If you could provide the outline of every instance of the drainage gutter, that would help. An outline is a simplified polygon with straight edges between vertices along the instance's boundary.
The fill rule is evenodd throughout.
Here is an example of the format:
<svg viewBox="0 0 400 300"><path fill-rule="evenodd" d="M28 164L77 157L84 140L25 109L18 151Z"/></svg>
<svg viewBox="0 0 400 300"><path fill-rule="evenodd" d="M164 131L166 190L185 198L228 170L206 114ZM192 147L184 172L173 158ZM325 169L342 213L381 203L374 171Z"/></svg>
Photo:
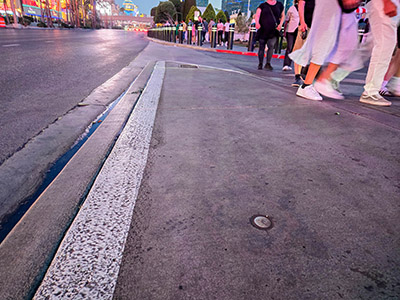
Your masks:
<svg viewBox="0 0 400 300"><path fill-rule="evenodd" d="M40 196L6 238L0 245L0 283L0 299L30 299L40 283L65 233L78 211L82 201L109 152L115 142L115 138L120 132L149 78L154 67L154 63L150 63L143 70L116 106L95 132L68 163L62 171Z"/></svg>

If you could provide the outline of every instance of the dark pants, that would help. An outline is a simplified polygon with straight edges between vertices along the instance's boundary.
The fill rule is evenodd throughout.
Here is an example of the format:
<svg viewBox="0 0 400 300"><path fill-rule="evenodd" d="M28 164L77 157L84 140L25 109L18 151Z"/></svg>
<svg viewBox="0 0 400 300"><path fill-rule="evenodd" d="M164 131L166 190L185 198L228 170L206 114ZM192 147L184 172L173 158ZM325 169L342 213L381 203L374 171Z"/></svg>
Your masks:
<svg viewBox="0 0 400 300"><path fill-rule="evenodd" d="M221 45L223 41L223 31L218 31L218 44Z"/></svg>
<svg viewBox="0 0 400 300"><path fill-rule="evenodd" d="M224 40L226 44L229 40L229 32L225 31L224 32Z"/></svg>
<svg viewBox="0 0 400 300"><path fill-rule="evenodd" d="M202 31L201 34L202 41L204 44L205 38L207 31Z"/></svg>
<svg viewBox="0 0 400 300"><path fill-rule="evenodd" d="M262 65L263 63L265 50L266 44L268 48L267 53L267 59L266 63L270 63L271 61L275 45L277 41L277 37L274 37L267 40L261 39L259 41L259 53L258 51L259 64Z"/></svg>
<svg viewBox="0 0 400 300"><path fill-rule="evenodd" d="M289 54L292 52L297 35L297 29L295 32L291 33L288 32L286 35L287 45L287 47L284 60L284 66L291 66L292 61L289 57Z"/></svg>

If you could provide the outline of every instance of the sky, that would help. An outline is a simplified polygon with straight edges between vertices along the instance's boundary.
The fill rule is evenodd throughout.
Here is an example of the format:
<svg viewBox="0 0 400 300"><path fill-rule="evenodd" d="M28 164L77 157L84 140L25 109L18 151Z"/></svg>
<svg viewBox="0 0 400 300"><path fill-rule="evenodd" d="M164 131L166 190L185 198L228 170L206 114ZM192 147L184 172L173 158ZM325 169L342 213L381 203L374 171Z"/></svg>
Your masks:
<svg viewBox="0 0 400 300"><path fill-rule="evenodd" d="M160 1L161 0L132 0L134 4L136 4L139 8L140 13L143 13L147 15L150 15L150 11L152 7L157 6ZM221 0L209 0L209 4L210 2L214 7L215 8L221 8ZM122 6L124 0L115 0L115 1L118 5ZM165 1L167 0L162 0Z"/></svg>

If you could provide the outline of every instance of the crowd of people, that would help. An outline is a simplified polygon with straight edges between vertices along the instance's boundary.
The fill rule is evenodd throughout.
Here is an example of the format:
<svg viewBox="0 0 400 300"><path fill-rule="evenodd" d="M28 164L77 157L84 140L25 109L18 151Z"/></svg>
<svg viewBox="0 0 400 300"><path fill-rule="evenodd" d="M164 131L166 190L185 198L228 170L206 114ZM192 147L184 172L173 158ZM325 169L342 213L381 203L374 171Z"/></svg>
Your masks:
<svg viewBox="0 0 400 300"><path fill-rule="evenodd" d="M360 98L360 102L381 106L390 106L391 102L382 96L400 96L400 49L399 34L398 27L400 18L399 14L400 0L366 0L366 7L368 14L368 36L360 44L358 36L358 24L355 11L364 1L358 0L296 0L294 5L289 9L285 16L283 5L276 0L267 0L258 7L255 17L257 31L256 38L260 45L258 55L259 60L258 69L263 69L265 49L267 45L265 69L272 70L271 61L273 50L284 24L287 43L287 49L284 61L283 71L292 71L291 65L294 61L294 82L292 86L298 87L296 95L307 99L320 101L325 97L336 99L345 99L340 89L340 82L353 72L364 67L365 63L369 60L368 71L363 93Z"/></svg>
<svg viewBox="0 0 400 300"><path fill-rule="evenodd" d="M258 41L258 69L274 70L271 64L273 52L277 42L282 36L282 31L286 39L287 45L282 71L294 71L294 81L292 86L297 88L296 95L307 99L320 101L325 97L336 99L344 99L344 95L340 89L340 83L351 73L364 67L369 60L368 70L363 92L360 96L360 102L381 106L390 106L391 102L383 97L400 96L400 44L398 27L400 19L400 0L295 0L294 5L287 10L286 15L283 4L276 0L266 0L257 9L252 21L256 28L255 41ZM213 26L217 31L217 46L228 46L230 23L212 19L208 22L201 17L194 21L190 20L187 24L183 21L175 23L177 41L191 41L194 45L200 38L202 43L211 41ZM355 11L364 3L368 17L357 20ZM360 26L366 34L360 40L358 32ZM264 66L264 56L267 60Z"/></svg>
<svg viewBox="0 0 400 300"><path fill-rule="evenodd" d="M201 17L197 17L199 18L195 21L193 23L192 19L189 19L187 24L183 19L181 22L176 21L174 25L176 30L175 33L177 40L182 39L182 42L187 42L189 38L188 34L191 34L191 42L195 45L197 42L200 35L202 43L211 41L212 29L214 25L216 25L217 33L217 46L227 46L229 37L229 29L230 25L229 21L225 22L221 19L215 21L211 18L209 22ZM182 31L182 35L178 35L180 30ZM165 25L170 25L168 21Z"/></svg>

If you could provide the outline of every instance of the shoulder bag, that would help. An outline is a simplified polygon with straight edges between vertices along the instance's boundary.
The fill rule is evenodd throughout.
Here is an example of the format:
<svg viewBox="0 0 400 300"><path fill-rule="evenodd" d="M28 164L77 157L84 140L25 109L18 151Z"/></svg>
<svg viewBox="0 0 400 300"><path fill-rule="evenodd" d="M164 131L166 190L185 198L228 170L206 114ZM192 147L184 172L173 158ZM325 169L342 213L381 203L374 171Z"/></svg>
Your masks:
<svg viewBox="0 0 400 300"><path fill-rule="evenodd" d="M270 10L272 16L274 20L275 26L275 28L274 35L279 38L279 37L283 37L283 33L282 31L277 29L277 28L279 24L276 19L271 7L269 4L267 4Z"/></svg>

